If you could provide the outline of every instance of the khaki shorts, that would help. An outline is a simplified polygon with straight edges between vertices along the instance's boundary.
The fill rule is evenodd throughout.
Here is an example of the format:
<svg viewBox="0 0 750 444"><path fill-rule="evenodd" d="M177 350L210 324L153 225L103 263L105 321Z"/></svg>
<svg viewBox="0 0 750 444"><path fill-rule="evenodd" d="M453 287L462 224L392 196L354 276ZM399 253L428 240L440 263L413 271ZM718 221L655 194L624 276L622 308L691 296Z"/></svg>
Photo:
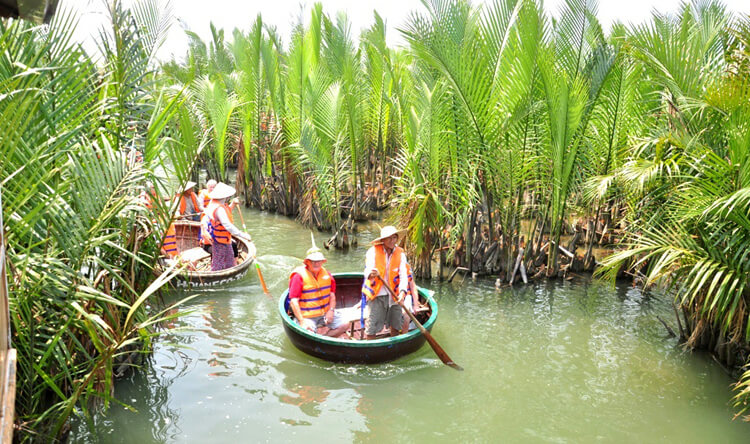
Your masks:
<svg viewBox="0 0 750 444"><path fill-rule="evenodd" d="M366 309L365 334L370 335L374 335L381 331L384 325L400 330L403 324L403 314L399 305L391 305L389 308L389 300L390 296L386 295L381 295L372 300L367 302Z"/></svg>
<svg viewBox="0 0 750 444"><path fill-rule="evenodd" d="M345 320L341 314L338 309L336 309L331 323L326 325L325 320L325 316L320 316L308 318L315 323L316 327L320 327L327 326L331 329L335 329L341 326L346 324ZM294 319L295 324L296 323L299 325L295 317Z"/></svg>

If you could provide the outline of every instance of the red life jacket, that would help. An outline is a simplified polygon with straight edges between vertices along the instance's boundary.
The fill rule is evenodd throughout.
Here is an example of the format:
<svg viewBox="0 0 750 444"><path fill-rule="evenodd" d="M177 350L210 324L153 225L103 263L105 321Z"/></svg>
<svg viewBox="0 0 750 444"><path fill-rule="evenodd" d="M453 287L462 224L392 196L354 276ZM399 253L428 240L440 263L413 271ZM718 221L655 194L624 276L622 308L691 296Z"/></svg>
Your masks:
<svg viewBox="0 0 750 444"><path fill-rule="evenodd" d="M210 214L208 223L209 231L214 242L218 242L224 244L231 244L231 235L221 223L216 214L216 211L220 208L224 208L229 219L233 224L233 219L230 211L227 205L222 204L218 204Z"/></svg>
<svg viewBox="0 0 750 444"><path fill-rule="evenodd" d="M299 299L299 305L304 318L312 318L322 316L327 312L330 302L331 284L332 276L325 268L321 268L317 280L304 265L295 269L290 276L290 281L295 273L300 275L303 280L303 284L302 293Z"/></svg>
<svg viewBox="0 0 750 444"><path fill-rule="evenodd" d="M401 258L403 251L400 247L396 246L393 250L388 268L386 270L386 254L383 245L375 245L375 266L379 273L383 281L387 282L395 295L398 291L398 284L397 282ZM374 279L366 279L362 289L362 292L369 302L378 295L382 286L382 281L376 278Z"/></svg>

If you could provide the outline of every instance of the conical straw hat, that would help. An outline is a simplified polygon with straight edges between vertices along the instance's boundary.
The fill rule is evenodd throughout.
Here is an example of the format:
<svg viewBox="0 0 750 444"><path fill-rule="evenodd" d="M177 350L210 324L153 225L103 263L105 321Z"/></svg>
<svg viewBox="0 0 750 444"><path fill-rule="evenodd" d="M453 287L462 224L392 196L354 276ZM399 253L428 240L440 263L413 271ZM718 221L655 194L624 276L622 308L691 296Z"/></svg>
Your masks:
<svg viewBox="0 0 750 444"><path fill-rule="evenodd" d="M313 233L310 233L311 237L312 247L307 250L305 259L312 261L324 261L326 260L322 252L315 244Z"/></svg>
<svg viewBox="0 0 750 444"><path fill-rule="evenodd" d="M236 192L235 188L221 182L220 181L208 195L210 199L222 199L227 198L235 194Z"/></svg>
<svg viewBox="0 0 750 444"><path fill-rule="evenodd" d="M181 193L183 193L195 187L196 183L192 181L188 181L184 186L181 191Z"/></svg>
<svg viewBox="0 0 750 444"><path fill-rule="evenodd" d="M401 233L406 230L400 230L393 226L389 226L381 227L380 233L380 237L379 237L370 242L374 244L382 242L382 240L391 236L395 234L401 237Z"/></svg>

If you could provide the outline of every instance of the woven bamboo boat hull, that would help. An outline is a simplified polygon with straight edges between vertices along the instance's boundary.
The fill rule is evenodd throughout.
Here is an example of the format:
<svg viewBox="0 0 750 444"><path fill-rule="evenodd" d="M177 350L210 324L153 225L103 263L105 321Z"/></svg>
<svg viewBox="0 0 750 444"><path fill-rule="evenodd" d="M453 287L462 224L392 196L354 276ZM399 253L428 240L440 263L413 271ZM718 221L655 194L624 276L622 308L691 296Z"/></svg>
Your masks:
<svg viewBox="0 0 750 444"><path fill-rule="evenodd" d="M238 252L244 259L233 267L221 271L199 270L184 270L172 280L177 287L199 287L219 285L242 278L247 272L255 260L256 250L254 243L245 239L234 237L238 244ZM178 251L182 252L199 246L200 223L192 221L177 221L174 223L176 234ZM164 265L159 266L159 273Z"/></svg>

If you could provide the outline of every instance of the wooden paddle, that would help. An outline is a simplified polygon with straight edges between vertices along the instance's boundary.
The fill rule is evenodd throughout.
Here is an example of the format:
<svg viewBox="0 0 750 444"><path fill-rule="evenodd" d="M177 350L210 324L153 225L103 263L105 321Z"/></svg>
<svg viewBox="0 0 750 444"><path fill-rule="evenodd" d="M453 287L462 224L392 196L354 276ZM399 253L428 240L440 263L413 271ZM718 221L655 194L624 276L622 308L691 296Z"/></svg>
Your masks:
<svg viewBox="0 0 750 444"><path fill-rule="evenodd" d="M200 215L202 213L188 213L190 214L185 214L177 216L175 219L192 219L192 217Z"/></svg>
<svg viewBox="0 0 750 444"><path fill-rule="evenodd" d="M268 296L270 296L270 293L267 287L264 279L256 256L255 262L256 268L264 293ZM244 217L239 206L236 206L239 214L241 223L243 228L243 231L247 233L247 228L244 219Z"/></svg>
<svg viewBox="0 0 750 444"><path fill-rule="evenodd" d="M403 301L399 301L398 298L393 291L382 279L378 274L377 277L390 295L407 314L425 337L432 348L444 364L462 372L463 368L452 360L427 330L423 326L416 318L413 313L404 306Z"/></svg>

